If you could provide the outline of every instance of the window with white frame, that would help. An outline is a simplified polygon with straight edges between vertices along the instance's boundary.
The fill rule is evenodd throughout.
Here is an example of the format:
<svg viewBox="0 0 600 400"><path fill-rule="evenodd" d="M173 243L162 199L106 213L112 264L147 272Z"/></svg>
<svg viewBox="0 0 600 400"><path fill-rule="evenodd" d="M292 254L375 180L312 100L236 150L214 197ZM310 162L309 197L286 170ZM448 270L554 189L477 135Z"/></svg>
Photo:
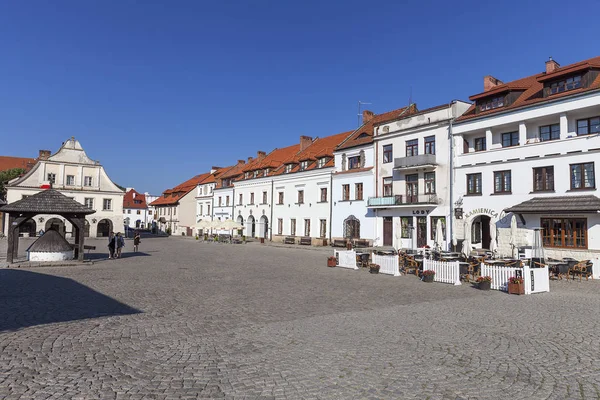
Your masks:
<svg viewBox="0 0 600 400"><path fill-rule="evenodd" d="M305 219L304 222L304 236L310 236L310 219Z"/></svg>
<svg viewBox="0 0 600 400"><path fill-rule="evenodd" d="M94 207L94 199L92 198L85 198L84 201L84 205L88 208L93 209Z"/></svg>
<svg viewBox="0 0 600 400"><path fill-rule="evenodd" d="M108 211L112 210L112 199L103 199L103 209L104 211Z"/></svg>
<svg viewBox="0 0 600 400"><path fill-rule="evenodd" d="M93 182L92 177L90 176L85 176L84 179L84 186L89 187L91 187Z"/></svg>
<svg viewBox="0 0 600 400"><path fill-rule="evenodd" d="M327 158L325 157L321 157L323 158L319 158L317 162L317 167L319 168L323 168L327 161Z"/></svg>

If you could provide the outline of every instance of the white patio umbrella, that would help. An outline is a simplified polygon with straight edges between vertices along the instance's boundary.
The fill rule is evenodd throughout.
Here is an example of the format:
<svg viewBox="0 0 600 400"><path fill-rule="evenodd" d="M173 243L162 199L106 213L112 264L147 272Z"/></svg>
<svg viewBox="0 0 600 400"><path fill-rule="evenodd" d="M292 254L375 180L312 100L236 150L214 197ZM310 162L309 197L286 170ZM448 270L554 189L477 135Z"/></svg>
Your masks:
<svg viewBox="0 0 600 400"><path fill-rule="evenodd" d="M518 254L517 231L517 223L516 216L513 214L511 218L510 231L510 243L512 250L512 257L514 258L518 258Z"/></svg>
<svg viewBox="0 0 600 400"><path fill-rule="evenodd" d="M225 230L231 230L242 229L243 227L242 225L231 219L227 219L229 220L222 221L221 228Z"/></svg>
<svg viewBox="0 0 600 400"><path fill-rule="evenodd" d="M461 252L467 256L468 258L471 252L471 226L465 220L464 233L464 239Z"/></svg>
<svg viewBox="0 0 600 400"><path fill-rule="evenodd" d="M436 231L435 235L436 243L436 247L442 250L443 250L443 244L444 240L443 233L442 223L441 219L438 219L436 225Z"/></svg>
<svg viewBox="0 0 600 400"><path fill-rule="evenodd" d="M492 254L493 254L497 247L497 227L495 222L490 221L490 244L489 249Z"/></svg>

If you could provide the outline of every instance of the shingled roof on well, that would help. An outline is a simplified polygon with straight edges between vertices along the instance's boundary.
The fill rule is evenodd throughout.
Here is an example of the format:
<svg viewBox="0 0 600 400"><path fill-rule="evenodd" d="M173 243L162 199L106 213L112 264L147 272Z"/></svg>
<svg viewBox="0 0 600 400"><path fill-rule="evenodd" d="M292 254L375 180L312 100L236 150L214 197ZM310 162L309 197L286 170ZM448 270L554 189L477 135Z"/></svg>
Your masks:
<svg viewBox="0 0 600 400"><path fill-rule="evenodd" d="M40 214L57 214L61 213L80 214L93 214L95 211L85 206L53 189L47 189L36 194L17 201L4 206L0 207L0 211L5 212L39 213Z"/></svg>
<svg viewBox="0 0 600 400"><path fill-rule="evenodd" d="M48 230L27 249L27 251L32 252L60 252L71 251L74 249L59 232L55 230Z"/></svg>
<svg viewBox="0 0 600 400"><path fill-rule="evenodd" d="M523 214L532 213L532 214L543 213L555 213L559 212L578 213L587 213L600 211L600 198L592 195L585 195L581 196L564 196L542 197L536 197L506 209L505 212L511 212Z"/></svg>

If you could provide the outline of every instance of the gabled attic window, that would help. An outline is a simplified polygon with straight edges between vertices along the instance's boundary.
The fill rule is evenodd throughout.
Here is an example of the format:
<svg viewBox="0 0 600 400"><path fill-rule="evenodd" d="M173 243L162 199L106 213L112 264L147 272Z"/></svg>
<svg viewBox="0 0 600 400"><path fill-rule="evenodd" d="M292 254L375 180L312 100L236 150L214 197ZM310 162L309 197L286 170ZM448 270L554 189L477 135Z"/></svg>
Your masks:
<svg viewBox="0 0 600 400"><path fill-rule="evenodd" d="M327 157L321 157L323 158L319 158L317 164L317 168L323 168L325 164L326 164L328 160Z"/></svg>
<svg viewBox="0 0 600 400"><path fill-rule="evenodd" d="M561 80L552 82L547 86L545 88L547 95L551 95L568 91L576 89L582 87L582 75L576 75Z"/></svg>
<svg viewBox="0 0 600 400"><path fill-rule="evenodd" d="M285 167L285 173L290 173L292 169L293 165L291 164L286 164Z"/></svg>
<svg viewBox="0 0 600 400"><path fill-rule="evenodd" d="M302 161L300 164L300 171L301 171L305 170L308 166L308 161Z"/></svg>
<svg viewBox="0 0 600 400"><path fill-rule="evenodd" d="M498 97L489 98L478 101L478 107L480 112L481 112L502 107L505 105L505 97L503 96L496 96Z"/></svg>

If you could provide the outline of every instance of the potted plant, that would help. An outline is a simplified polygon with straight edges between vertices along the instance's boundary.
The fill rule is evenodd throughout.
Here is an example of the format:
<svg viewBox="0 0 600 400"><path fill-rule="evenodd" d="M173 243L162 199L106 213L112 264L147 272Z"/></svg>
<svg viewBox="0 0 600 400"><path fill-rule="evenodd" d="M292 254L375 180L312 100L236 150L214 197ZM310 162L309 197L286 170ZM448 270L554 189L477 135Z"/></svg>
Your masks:
<svg viewBox="0 0 600 400"><path fill-rule="evenodd" d="M435 271L433 270L424 270L422 274L422 278L423 282L432 282L434 281Z"/></svg>
<svg viewBox="0 0 600 400"><path fill-rule="evenodd" d="M380 265L372 263L370 264L369 265L369 272L373 274L378 274L380 269Z"/></svg>
<svg viewBox="0 0 600 400"><path fill-rule="evenodd" d="M512 277L509 279L508 286L508 293L511 294L517 294L519 295L524 294L524 282L522 277Z"/></svg>
<svg viewBox="0 0 600 400"><path fill-rule="evenodd" d="M327 260L327 266L330 267L336 267L337 265L337 258L334 256L329 256Z"/></svg>
<svg viewBox="0 0 600 400"><path fill-rule="evenodd" d="M491 282L492 278L489 276L479 276L476 281L478 284L478 288L481 290L490 290L491 286Z"/></svg>

